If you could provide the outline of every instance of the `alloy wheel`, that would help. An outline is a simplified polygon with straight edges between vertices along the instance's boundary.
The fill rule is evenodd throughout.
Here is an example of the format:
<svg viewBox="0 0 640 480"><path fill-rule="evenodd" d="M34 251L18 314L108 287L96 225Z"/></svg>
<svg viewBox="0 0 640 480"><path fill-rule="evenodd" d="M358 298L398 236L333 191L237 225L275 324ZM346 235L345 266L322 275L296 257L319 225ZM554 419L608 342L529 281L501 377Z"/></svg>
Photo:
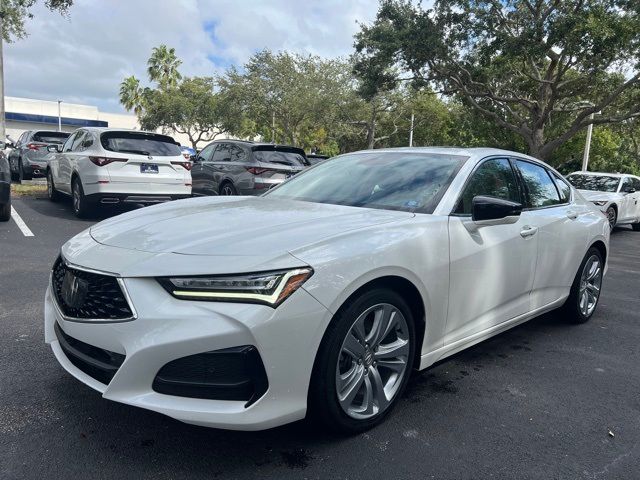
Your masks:
<svg viewBox="0 0 640 480"><path fill-rule="evenodd" d="M229 184L225 184L222 189L222 195L229 196L235 195L233 189Z"/></svg>
<svg viewBox="0 0 640 480"><path fill-rule="evenodd" d="M352 418L360 420L371 418L384 411L392 402L400 387L408 369L410 348L410 335L407 320L398 308L388 303L383 303L372 306L359 315L348 331L341 348L336 367L336 389L339 403L344 412Z"/></svg>
<svg viewBox="0 0 640 480"><path fill-rule="evenodd" d="M50 171L47 175L47 190L48 196L50 199L53 198L53 182Z"/></svg>
<svg viewBox="0 0 640 480"><path fill-rule="evenodd" d="M81 204L80 193L78 183L77 181L73 183L72 193L73 203L73 208L75 212L79 212Z"/></svg>
<svg viewBox="0 0 640 480"><path fill-rule="evenodd" d="M616 212L614 208L610 207L607 211L607 216L611 231L615 227L617 219L617 217Z"/></svg>
<svg viewBox="0 0 640 480"><path fill-rule="evenodd" d="M579 308L583 316L588 317L593 313L597 304L600 293L602 282L602 268L600 258L596 255L592 255L586 262L581 275L580 287L578 296Z"/></svg>

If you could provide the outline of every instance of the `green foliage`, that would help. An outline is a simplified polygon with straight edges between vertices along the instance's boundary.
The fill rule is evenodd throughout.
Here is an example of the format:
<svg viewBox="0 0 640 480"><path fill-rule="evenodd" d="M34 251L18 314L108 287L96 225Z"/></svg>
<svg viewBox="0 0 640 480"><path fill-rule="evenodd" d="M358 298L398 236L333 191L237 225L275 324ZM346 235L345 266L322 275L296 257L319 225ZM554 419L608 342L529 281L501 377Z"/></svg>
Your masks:
<svg viewBox="0 0 640 480"><path fill-rule="evenodd" d="M2 36L5 41L10 42L16 39L24 38L27 34L25 27L25 22L33 17L31 10L38 0L0 0L0 16L2 19ZM68 12L68 9L73 5L73 0L45 0L45 6L52 11L57 11L64 15Z"/></svg>
<svg viewBox="0 0 640 480"><path fill-rule="evenodd" d="M161 45L153 48L152 54L147 63L147 72L150 80L159 84L160 88L168 89L176 87L179 81L182 77L178 70L179 67L183 62L177 58L174 48L169 48L165 45Z"/></svg>

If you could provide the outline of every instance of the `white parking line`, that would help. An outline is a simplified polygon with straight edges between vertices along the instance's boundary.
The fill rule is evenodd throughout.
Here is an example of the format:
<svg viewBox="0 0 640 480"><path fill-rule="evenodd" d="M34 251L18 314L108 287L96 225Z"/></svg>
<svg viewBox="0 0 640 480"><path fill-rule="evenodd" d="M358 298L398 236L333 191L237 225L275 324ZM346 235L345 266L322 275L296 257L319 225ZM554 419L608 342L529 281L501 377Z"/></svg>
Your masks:
<svg viewBox="0 0 640 480"><path fill-rule="evenodd" d="M19 228L25 237L33 237L34 235L33 233L19 215L13 206L11 207L12 217Z"/></svg>

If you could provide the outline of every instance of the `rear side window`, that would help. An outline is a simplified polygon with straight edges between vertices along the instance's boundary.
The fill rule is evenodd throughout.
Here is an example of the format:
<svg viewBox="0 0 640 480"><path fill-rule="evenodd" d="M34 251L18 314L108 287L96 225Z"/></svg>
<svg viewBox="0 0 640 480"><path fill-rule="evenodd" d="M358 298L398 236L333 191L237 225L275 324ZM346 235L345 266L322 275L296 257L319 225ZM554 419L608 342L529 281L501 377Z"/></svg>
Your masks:
<svg viewBox="0 0 640 480"><path fill-rule="evenodd" d="M127 153L151 156L181 156L181 149L172 137L164 135L151 133L133 132L106 132L101 134L100 139L103 148L110 151L122 153Z"/></svg>
<svg viewBox="0 0 640 480"><path fill-rule="evenodd" d="M560 196L561 203L569 203L570 199L571 192L570 187L565 181L556 175L552 173L553 179L554 180Z"/></svg>
<svg viewBox="0 0 640 480"><path fill-rule="evenodd" d="M537 208L550 206L560 204L560 198L557 190L546 169L533 163L517 160L516 163L521 173L529 199L529 206L532 208Z"/></svg>
<svg viewBox="0 0 640 480"><path fill-rule="evenodd" d="M456 209L454 213L463 214L472 214L472 201L475 196L487 196L515 202L521 202L520 194L515 174L508 159L492 159L484 162L473 172L469 181L465 187Z"/></svg>
<svg viewBox="0 0 640 480"><path fill-rule="evenodd" d="M216 145L215 144L212 144L207 146L196 156L202 161L210 161L214 149Z"/></svg>
<svg viewBox="0 0 640 480"><path fill-rule="evenodd" d="M65 132L58 132L43 131L39 132L36 132L33 137L33 141L46 143L53 144L63 144L70 134Z"/></svg>
<svg viewBox="0 0 640 480"><path fill-rule="evenodd" d="M303 151L297 151L299 150L276 148L267 146L265 147L258 147L253 150L254 159L262 163L268 163L284 165L298 167L302 167L310 165Z"/></svg>
<svg viewBox="0 0 640 480"><path fill-rule="evenodd" d="M78 151L82 150L82 144L84 141L87 135L85 131L81 131L77 133L72 145L71 150L75 152Z"/></svg>

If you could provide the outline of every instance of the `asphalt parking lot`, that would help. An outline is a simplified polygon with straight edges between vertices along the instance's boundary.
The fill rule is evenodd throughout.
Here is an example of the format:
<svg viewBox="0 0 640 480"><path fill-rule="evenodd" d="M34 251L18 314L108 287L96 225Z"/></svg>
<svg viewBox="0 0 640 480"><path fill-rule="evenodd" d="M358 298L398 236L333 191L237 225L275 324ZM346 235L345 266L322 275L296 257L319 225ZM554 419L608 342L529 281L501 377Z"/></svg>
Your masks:
<svg viewBox="0 0 640 480"><path fill-rule="evenodd" d="M53 204L43 198L23 197L14 199L14 207L34 235L26 238L13 220L0 226L0 479L63 478L151 478L155 479L272 478L393 479L397 478L476 479L638 479L640 471L640 234L625 227L614 231L608 272L596 316L584 326L566 325L557 315L546 315L467 350L426 371L415 375L394 414L383 425L362 435L342 439L314 430L303 422L264 432L232 432L188 426L161 415L108 401L64 372L43 340L43 298L50 268L63 242L100 219L82 222L73 217L69 203Z"/></svg>

